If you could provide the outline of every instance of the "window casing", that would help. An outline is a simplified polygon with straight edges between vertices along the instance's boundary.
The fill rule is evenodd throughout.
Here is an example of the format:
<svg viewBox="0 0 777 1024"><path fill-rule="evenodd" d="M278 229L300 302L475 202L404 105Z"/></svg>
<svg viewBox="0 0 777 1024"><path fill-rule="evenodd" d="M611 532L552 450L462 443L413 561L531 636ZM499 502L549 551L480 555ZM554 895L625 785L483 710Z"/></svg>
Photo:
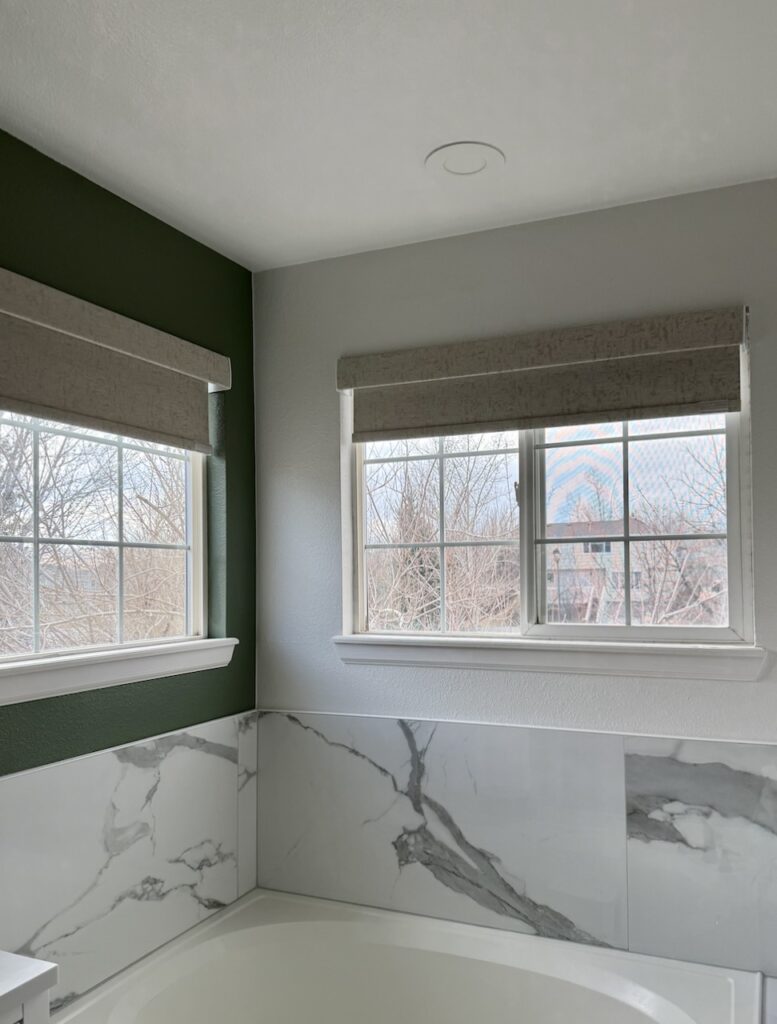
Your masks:
<svg viewBox="0 0 777 1024"><path fill-rule="evenodd" d="M752 642L749 574L746 570L749 547L742 505L747 503L742 482L742 414L727 415L485 435L353 445L354 515L354 632L369 634L422 635L677 642ZM510 463L497 504L505 520L489 531L470 518L464 531L451 510L451 471L471 472L486 458ZM374 512L376 485L398 469L415 472L426 491L427 507L437 506L437 522L404 508L405 522L392 535ZM584 515L561 514L551 492L579 464L601 464L599 475L600 514L590 507ZM399 573L409 574L414 582L409 607L383 602L382 581ZM682 496L667 486L664 502L660 501L662 466L688 486ZM478 609L478 590L484 583L499 592L499 601ZM712 474L716 486L705 496L704 471ZM405 445L409 457L385 456Z"/></svg>
<svg viewBox="0 0 777 1024"><path fill-rule="evenodd" d="M198 454L22 416L0 413L0 586L5 592L0 613L0 662L82 650L108 650L204 636L204 458Z"/></svg>

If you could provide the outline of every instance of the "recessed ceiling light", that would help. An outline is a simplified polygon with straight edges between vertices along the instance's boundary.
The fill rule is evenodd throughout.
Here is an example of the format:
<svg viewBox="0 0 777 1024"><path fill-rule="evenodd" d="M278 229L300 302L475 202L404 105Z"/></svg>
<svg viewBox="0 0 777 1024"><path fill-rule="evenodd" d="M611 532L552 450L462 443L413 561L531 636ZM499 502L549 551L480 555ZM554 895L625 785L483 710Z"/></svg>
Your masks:
<svg viewBox="0 0 777 1024"><path fill-rule="evenodd" d="M425 159L425 166L435 172L460 178L469 178L502 168L506 161L504 153L497 147L486 143L471 141L461 141L443 145L432 150Z"/></svg>

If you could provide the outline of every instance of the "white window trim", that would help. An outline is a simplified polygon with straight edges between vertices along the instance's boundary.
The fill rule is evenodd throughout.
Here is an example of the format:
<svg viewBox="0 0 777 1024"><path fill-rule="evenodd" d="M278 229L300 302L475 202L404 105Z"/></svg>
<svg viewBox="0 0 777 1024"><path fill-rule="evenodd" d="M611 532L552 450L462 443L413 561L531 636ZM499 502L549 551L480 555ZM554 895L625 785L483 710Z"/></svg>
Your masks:
<svg viewBox="0 0 777 1024"><path fill-rule="evenodd" d="M223 667L231 662L238 638L207 638L207 564L206 549L207 525L206 457L194 452L188 462L190 477L190 502L187 511L187 529L190 540L188 556L190 587L187 596L191 634L177 638L26 654L0 660L0 706L95 689Z"/></svg>
<svg viewBox="0 0 777 1024"><path fill-rule="evenodd" d="M523 634L519 637L451 634L379 634L359 631L359 619L364 599L360 565L362 509L357 448L352 442L353 394L341 393L341 530L343 561L342 591L343 633L333 639L342 662L349 664L373 664L514 671L553 671L562 673L743 681L758 680L766 662L766 652L755 644L753 614L749 396L747 366L743 365L742 413L726 417L727 459L729 571L737 573L737 585L732 587L731 628L705 630L702 638L698 629L638 627L587 627L529 624L529 617L536 620L534 587L522 593ZM520 486L534 479L534 452L526 446L521 449ZM521 530L521 559L534 558L533 523ZM524 506L534 515L534 495Z"/></svg>
<svg viewBox="0 0 777 1024"><path fill-rule="evenodd" d="M238 641L234 638L213 638L197 637L135 645L116 646L96 649L83 649L44 656L32 655L0 663L0 705L16 703L146 680L223 667L229 664Z"/></svg>
<svg viewBox="0 0 777 1024"><path fill-rule="evenodd" d="M187 533L190 539L188 557L188 569L190 584L187 600L191 602L188 618L193 638L207 637L207 536L207 488L206 484L207 464L206 457L199 453L192 453L189 463L191 477L190 482L190 502L187 511Z"/></svg>
<svg viewBox="0 0 777 1024"><path fill-rule="evenodd" d="M766 662L766 651L754 645L738 644L694 644L688 643L575 641L442 635L371 634L343 634L333 639L337 652L344 664L400 666L418 668L473 669L514 672L550 672L575 675L692 679L715 681L755 681L760 677Z"/></svg>
<svg viewBox="0 0 777 1024"><path fill-rule="evenodd" d="M542 579L542 573L534 561L534 573L522 573L522 637L532 639L591 640L627 643L654 642L701 644L730 643L753 643L752 597L752 574L748 572L743 554L748 516L741 514L749 495L749 488L742 487L740 467L746 463L747 446L744 441L749 432L742 413L726 415L727 555L729 579L729 627L600 626L537 622L536 605L538 595L534 585ZM543 479L541 471L533 469L537 453L534 449L530 431L522 437L520 482L522 515L526 509L529 514L522 522L521 547L522 565L536 558L534 539L544 497L542 493L533 493L538 481ZM623 443L618 437L590 443ZM624 523L628 522L628 511L624 509ZM617 538L612 538L613 543L623 543ZM683 434L671 435L682 439Z"/></svg>

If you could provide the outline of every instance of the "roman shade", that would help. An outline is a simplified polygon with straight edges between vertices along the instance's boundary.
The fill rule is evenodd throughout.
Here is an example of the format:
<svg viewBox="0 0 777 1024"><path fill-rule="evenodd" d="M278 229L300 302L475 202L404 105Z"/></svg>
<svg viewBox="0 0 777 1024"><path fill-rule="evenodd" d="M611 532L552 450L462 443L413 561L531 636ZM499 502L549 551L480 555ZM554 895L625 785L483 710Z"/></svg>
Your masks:
<svg viewBox="0 0 777 1024"><path fill-rule="evenodd" d="M528 333L494 339L452 343L384 353L341 357L337 364L338 390L354 393L353 441L364 441L519 429L740 410L741 405L740 358L746 335L746 308L738 306L721 309L650 317Z"/></svg>
<svg viewBox="0 0 777 1024"><path fill-rule="evenodd" d="M232 381L229 358L9 271L0 268L0 409L201 452L209 453L208 391L229 389Z"/></svg>

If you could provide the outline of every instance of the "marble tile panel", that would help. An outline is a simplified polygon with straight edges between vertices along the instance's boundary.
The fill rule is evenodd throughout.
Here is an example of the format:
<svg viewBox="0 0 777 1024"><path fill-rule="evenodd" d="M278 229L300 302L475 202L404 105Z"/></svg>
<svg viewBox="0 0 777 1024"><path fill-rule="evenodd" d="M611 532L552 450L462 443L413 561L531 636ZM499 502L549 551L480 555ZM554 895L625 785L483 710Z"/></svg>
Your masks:
<svg viewBox="0 0 777 1024"><path fill-rule="evenodd" d="M259 717L259 883L263 886L577 941L625 947L627 941L623 764L621 737L491 726L316 715L269 714Z"/></svg>
<svg viewBox="0 0 777 1024"><path fill-rule="evenodd" d="M257 743L258 721L256 712L251 712L238 718L238 812L237 816L238 828L237 853L238 857L238 896L242 896L257 886Z"/></svg>
<svg viewBox="0 0 777 1024"><path fill-rule="evenodd" d="M730 967L777 973L777 747L732 743L631 738L626 740L629 932L632 951Z"/></svg>
<svg viewBox="0 0 777 1024"><path fill-rule="evenodd" d="M0 779L0 948L52 960L60 964L60 984L54 995L54 1007L60 1007L230 902L237 897L238 720L233 718L199 725L182 731Z"/></svg>

